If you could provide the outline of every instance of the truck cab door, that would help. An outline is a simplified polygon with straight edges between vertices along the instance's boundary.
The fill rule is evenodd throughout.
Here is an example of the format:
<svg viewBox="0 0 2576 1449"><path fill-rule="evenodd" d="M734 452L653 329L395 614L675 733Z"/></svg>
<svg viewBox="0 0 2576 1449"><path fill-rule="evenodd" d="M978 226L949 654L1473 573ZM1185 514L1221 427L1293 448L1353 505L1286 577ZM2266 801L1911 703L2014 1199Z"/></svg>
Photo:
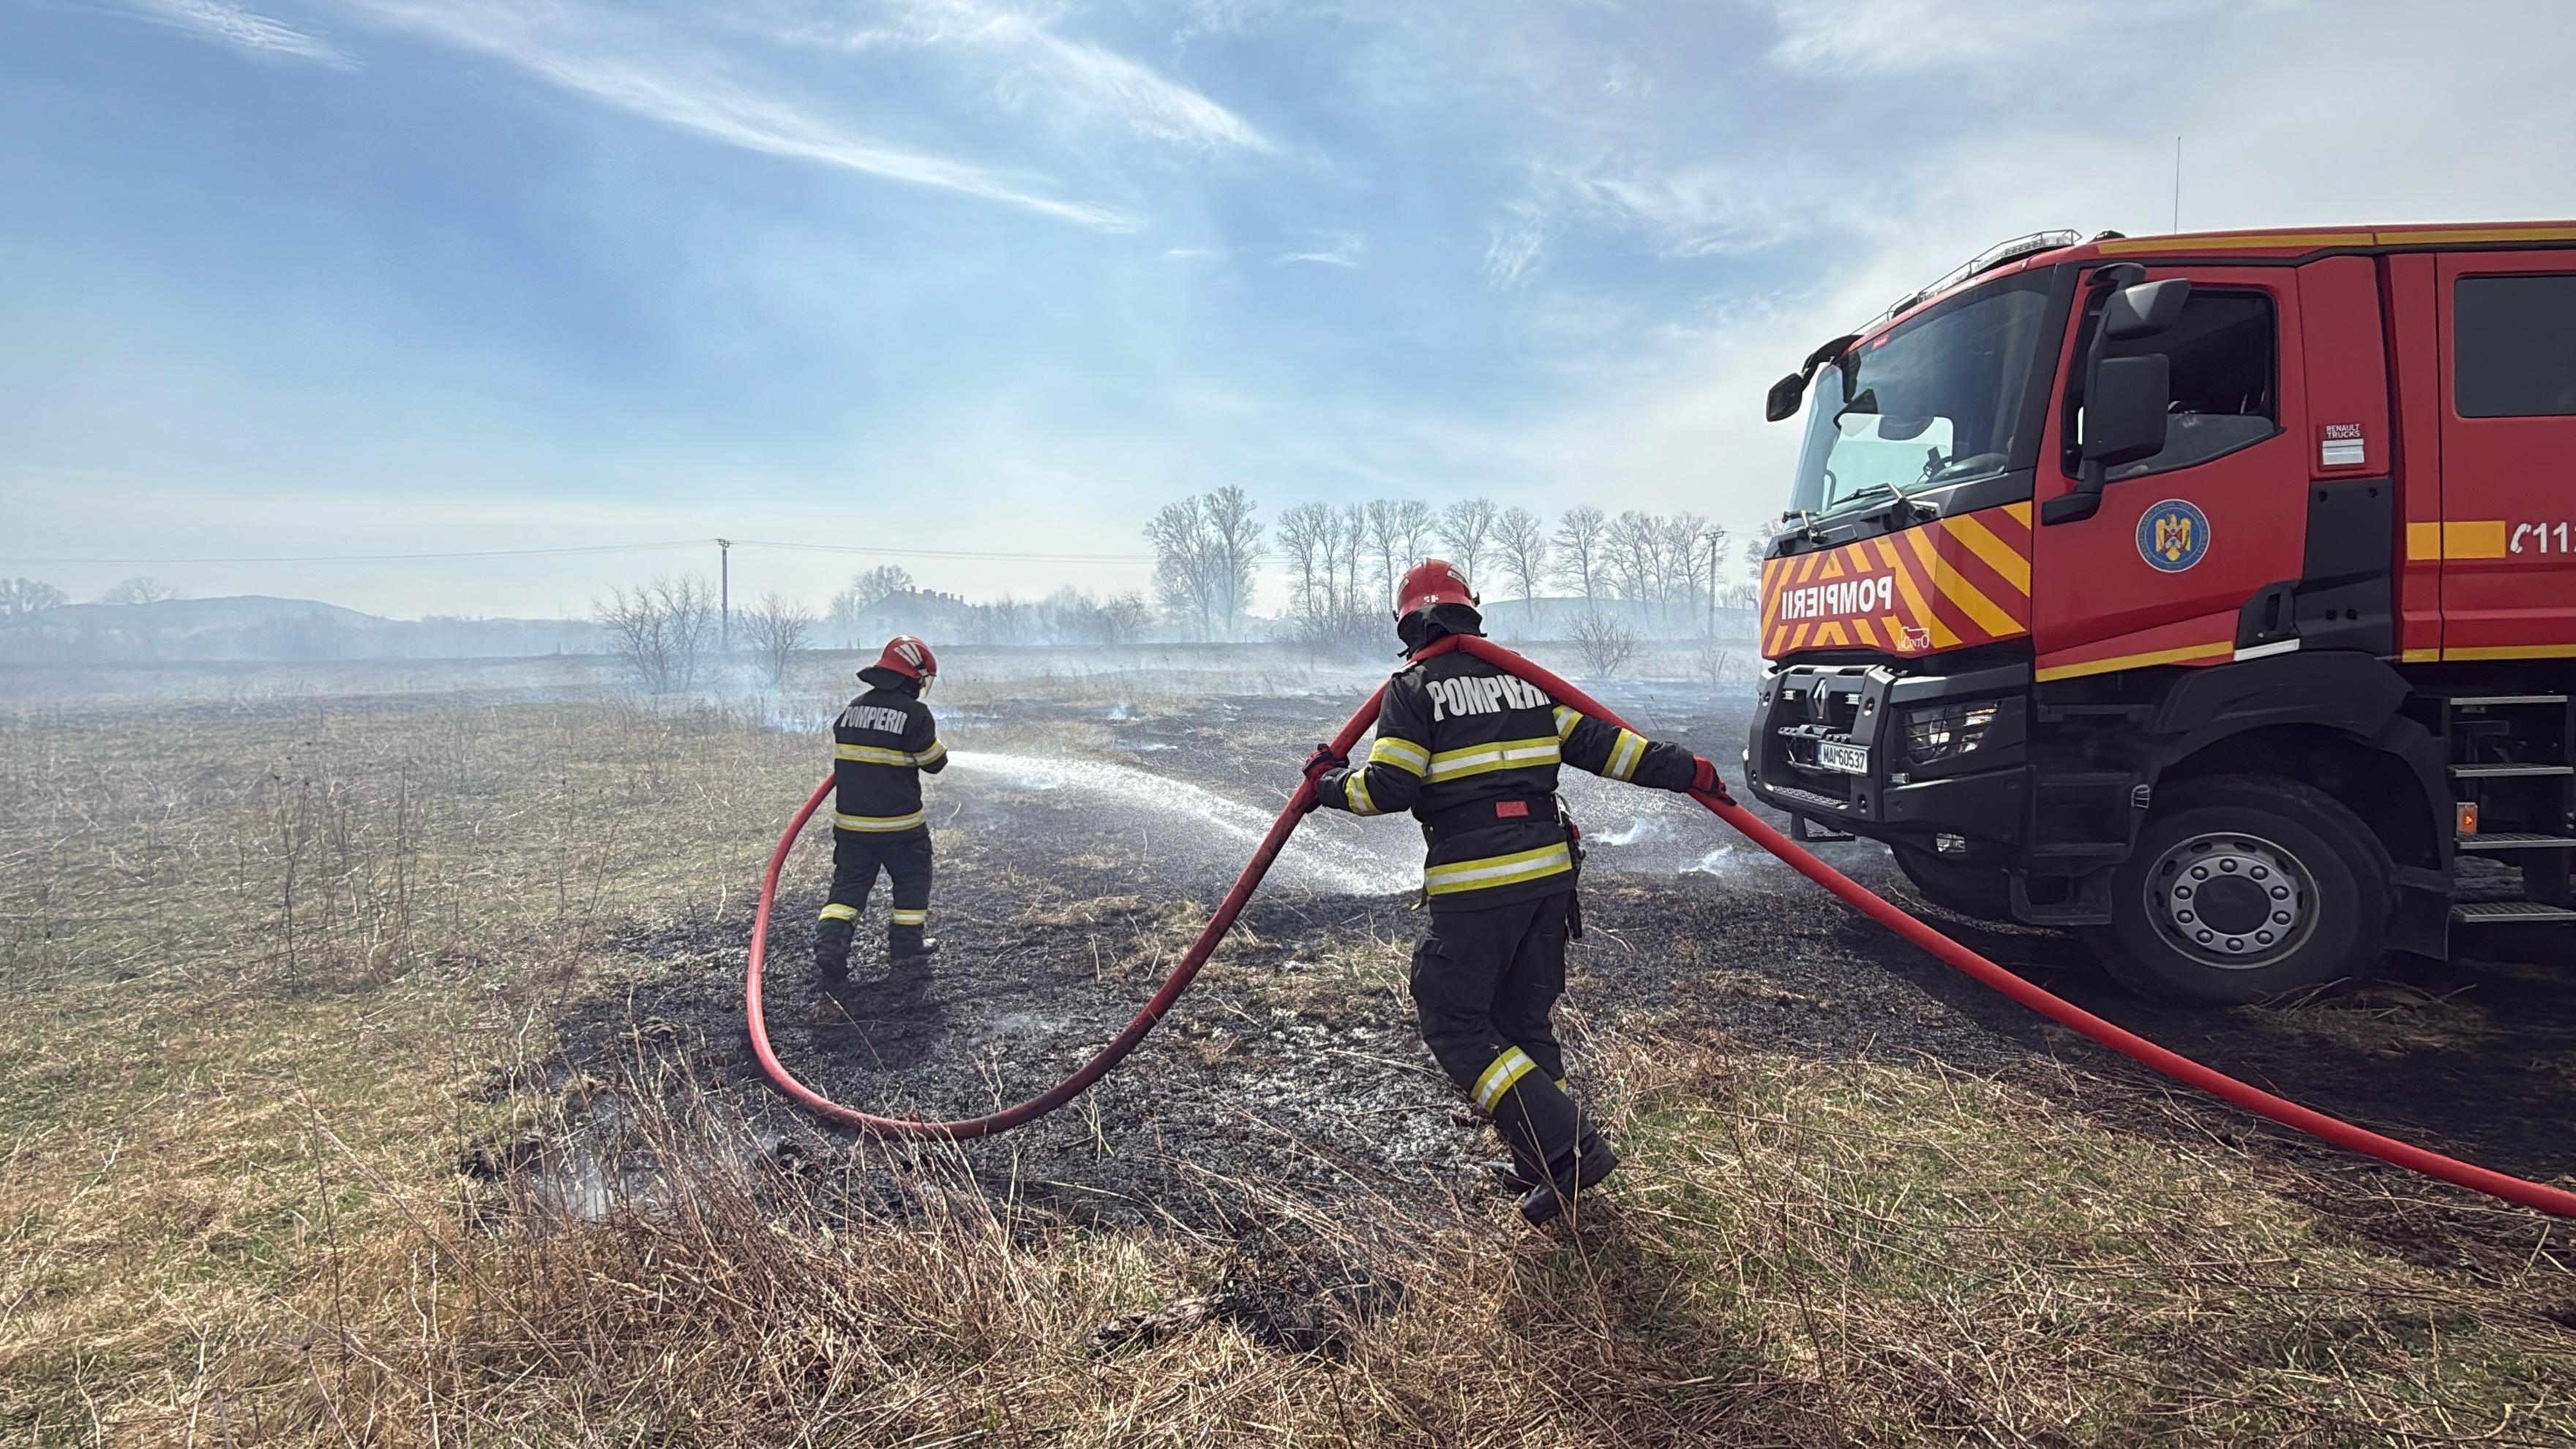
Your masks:
<svg viewBox="0 0 2576 1449"><path fill-rule="evenodd" d="M2149 339L2112 345L2111 357L2161 352L2169 357L2173 399L2165 449L2152 458L2111 471L2093 517L2036 529L2032 600L2036 674L2042 682L2159 665L2220 663L2237 657L2240 613L2267 585L2301 578L2307 524L2306 391L2296 271L2286 267L2153 268L2148 278L2187 277L2194 289L2176 326ZM2091 318L2079 317L2059 360L2060 394L2045 432L2036 490L2041 500L2073 489L2082 356L2093 331Z"/></svg>
<svg viewBox="0 0 2576 1449"><path fill-rule="evenodd" d="M2440 346L2442 515L2436 540L2422 524L2410 525L2409 554L2439 549L2443 614L2442 657L2447 660L2576 657L2576 252L2458 252L2439 259L2436 303Z"/></svg>

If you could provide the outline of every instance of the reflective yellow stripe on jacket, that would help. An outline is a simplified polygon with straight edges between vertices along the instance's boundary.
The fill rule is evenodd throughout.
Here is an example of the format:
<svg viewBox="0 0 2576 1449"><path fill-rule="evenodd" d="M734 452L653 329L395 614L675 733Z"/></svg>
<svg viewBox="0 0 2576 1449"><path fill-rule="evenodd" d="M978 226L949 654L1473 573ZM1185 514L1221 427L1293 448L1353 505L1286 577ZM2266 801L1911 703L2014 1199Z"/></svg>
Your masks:
<svg viewBox="0 0 2576 1449"><path fill-rule="evenodd" d="M946 755L944 742L936 742L928 749L917 753L867 745L835 744L835 759L839 760L898 767L916 767L933 763Z"/></svg>
<svg viewBox="0 0 2576 1449"><path fill-rule="evenodd" d="M1353 814L1363 816L1374 816L1382 813L1367 789L1364 770L1352 770L1344 776L1346 806Z"/></svg>
<svg viewBox="0 0 2576 1449"><path fill-rule="evenodd" d="M1539 737L1534 739L1511 740L1435 753L1429 756L1427 778L1433 782L1441 782L1498 770L1531 768L1556 764L1560 759L1559 741L1553 737Z"/></svg>
<svg viewBox="0 0 2576 1449"><path fill-rule="evenodd" d="M1370 763L1388 765L1419 777L1425 774L1432 758L1422 746L1401 739L1382 737L1374 742L1368 757Z"/></svg>
<svg viewBox="0 0 2576 1449"><path fill-rule="evenodd" d="M1568 844L1560 842L1544 847L1511 854L1426 866L1425 887L1427 894L1435 896L1514 885L1574 870Z"/></svg>
<svg viewBox="0 0 2576 1449"><path fill-rule="evenodd" d="M1606 776L1624 782L1630 781L1636 768L1642 761L1647 742L1643 737L1623 728L1618 731L1617 739L1603 771Z"/></svg>
<svg viewBox="0 0 2576 1449"><path fill-rule="evenodd" d="M923 811L915 811L906 815L891 817L869 817L834 813L833 822L836 829L867 833L888 833L906 830L923 825L925 818Z"/></svg>

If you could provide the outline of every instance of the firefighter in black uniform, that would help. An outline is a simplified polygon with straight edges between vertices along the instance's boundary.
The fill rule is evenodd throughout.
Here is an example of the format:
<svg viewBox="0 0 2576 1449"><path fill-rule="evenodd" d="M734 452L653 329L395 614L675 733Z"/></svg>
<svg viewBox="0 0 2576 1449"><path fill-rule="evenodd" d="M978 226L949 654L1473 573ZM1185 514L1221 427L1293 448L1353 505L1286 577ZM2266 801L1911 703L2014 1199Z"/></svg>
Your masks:
<svg viewBox="0 0 2576 1449"><path fill-rule="evenodd" d="M835 722L834 784L835 873L816 931L816 966L828 979L846 979L857 923L881 868L891 879L889 956L896 965L917 962L935 953L939 943L926 935L933 868L932 844L923 811L919 775L944 769L948 754L922 696L936 678L936 658L920 639L906 635L889 640L876 664L857 672L868 688L848 705Z"/></svg>
<svg viewBox="0 0 2576 1449"><path fill-rule="evenodd" d="M1427 839L1425 888L1431 931L1414 952L1410 982L1423 1038L1438 1062L1491 1121L1512 1155L1497 1175L1520 1195L1519 1210L1534 1224L1553 1219L1577 1190L1597 1183L1617 1165L1617 1157L1572 1102L1550 1013L1564 986L1567 940L1580 929L1575 899L1579 838L1554 795L1560 762L1620 781L1676 791L1722 791L1710 761L1559 705L1537 687L1464 652L1450 652L1403 669L1387 685L1371 751L1356 768L1323 746L1307 764L1318 804L1364 816L1411 810ZM1410 655L1447 634L1481 634L1481 619L1466 580L1446 561L1429 560L1408 572L1397 593L1398 633Z"/></svg>

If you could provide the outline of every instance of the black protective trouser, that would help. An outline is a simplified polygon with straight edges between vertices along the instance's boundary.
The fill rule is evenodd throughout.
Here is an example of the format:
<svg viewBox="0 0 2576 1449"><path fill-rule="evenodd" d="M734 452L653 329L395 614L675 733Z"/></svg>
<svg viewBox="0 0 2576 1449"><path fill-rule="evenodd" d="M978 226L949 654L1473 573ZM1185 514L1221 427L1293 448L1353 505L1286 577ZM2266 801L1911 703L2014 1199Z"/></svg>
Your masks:
<svg viewBox="0 0 2576 1449"><path fill-rule="evenodd" d="M1541 1171L1567 1182L1578 1145L1590 1134L1566 1091L1563 1053L1549 1016L1564 988L1569 920L1575 896L1571 889L1532 900L1482 909L1449 909L1432 914L1431 934L1415 950L1410 983L1423 1039L1444 1071L1475 1100L1533 1180Z"/></svg>
<svg viewBox="0 0 2576 1449"><path fill-rule="evenodd" d="M933 875L933 850L927 827L883 834L844 830L835 830L835 870L827 904L823 907L816 935L818 959L846 962L856 927L881 869L891 880L892 908L888 933L890 951L897 956L918 952L924 940Z"/></svg>

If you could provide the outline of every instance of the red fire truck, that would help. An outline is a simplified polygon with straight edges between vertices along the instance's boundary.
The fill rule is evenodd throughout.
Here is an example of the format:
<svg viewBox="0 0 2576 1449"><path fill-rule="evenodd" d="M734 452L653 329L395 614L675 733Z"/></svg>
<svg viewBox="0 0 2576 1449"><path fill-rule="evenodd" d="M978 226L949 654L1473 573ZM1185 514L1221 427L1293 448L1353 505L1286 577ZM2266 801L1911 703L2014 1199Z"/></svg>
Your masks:
<svg viewBox="0 0 2576 1449"><path fill-rule="evenodd" d="M2459 932L2508 922L2575 923L2576 696L2576 222L2132 237L2049 233L1997 247L1854 334L1828 340L1770 392L1772 421L1807 413L1793 500L1764 564L1760 626L1768 670L1745 763L1753 791L1811 838L1878 838L1929 898L1967 913L2091 932L2119 978L2147 992L2211 1001L2251 1001L2363 969L2390 949L2445 956Z"/></svg>

